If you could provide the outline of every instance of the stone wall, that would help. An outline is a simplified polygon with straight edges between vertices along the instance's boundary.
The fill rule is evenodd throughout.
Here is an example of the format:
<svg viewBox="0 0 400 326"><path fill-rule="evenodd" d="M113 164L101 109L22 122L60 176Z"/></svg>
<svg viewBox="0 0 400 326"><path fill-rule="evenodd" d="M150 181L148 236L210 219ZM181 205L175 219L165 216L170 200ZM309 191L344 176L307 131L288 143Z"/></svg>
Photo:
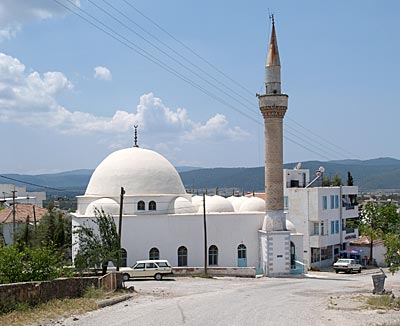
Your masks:
<svg viewBox="0 0 400 326"><path fill-rule="evenodd" d="M224 276L245 277L250 277L254 278L256 275L256 268L252 267L210 267L206 270L208 271L208 275L213 276ZM173 274L178 276L195 275L204 274L204 268L200 267L173 267Z"/></svg>
<svg viewBox="0 0 400 326"><path fill-rule="evenodd" d="M62 278L50 281L32 282L27 282L7 284L0 285L0 307L9 305L15 303L25 303L33 305L53 299L69 298L73 298L82 296L85 290L89 287L93 286L97 288L98 286L98 277L88 277L84 278L75 277L71 278Z"/></svg>

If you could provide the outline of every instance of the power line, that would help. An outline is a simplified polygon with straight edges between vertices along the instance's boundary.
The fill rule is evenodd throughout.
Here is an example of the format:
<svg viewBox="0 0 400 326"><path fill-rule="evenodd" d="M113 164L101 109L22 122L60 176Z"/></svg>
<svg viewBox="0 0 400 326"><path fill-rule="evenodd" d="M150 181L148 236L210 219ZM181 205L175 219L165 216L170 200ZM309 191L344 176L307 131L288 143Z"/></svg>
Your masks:
<svg viewBox="0 0 400 326"><path fill-rule="evenodd" d="M198 58L202 60L202 61L206 63L216 71L229 80L250 94L254 93L248 89L244 86L227 75L206 59L200 55L194 50L178 39L165 29L156 22L146 15L136 7L132 4L126 0L123 0L126 4L147 20L150 22L160 30L170 37L179 44L185 48ZM328 140L305 127L299 123L288 117L286 119L293 121L297 125L311 133L315 136L319 137L320 139L342 151L353 156L354 154L339 146L334 144Z"/></svg>
<svg viewBox="0 0 400 326"><path fill-rule="evenodd" d="M53 0L57 3L82 19L97 29L103 32L125 46L154 63L163 69L189 84L220 103L237 112L258 124L261 125L260 121L255 119L234 106L217 95L204 88L197 83L191 80L177 71L176 69L172 68L154 56L150 53L129 40L113 29L102 22L98 19L69 0L67 0L68 2L80 11L84 13L92 19L110 31L108 31L63 4L57 0ZM315 149L311 149L304 145L300 145L298 142L287 136L284 137L291 142L296 144L309 151L322 156L327 157L318 153ZM110 14L108 14L125 26L136 34L138 34L119 20ZM252 109L245 105L244 106L252 111L252 113L256 113ZM226 94L226 92L222 91L226 95L231 96L231 94ZM165 55L165 51L161 50ZM243 103L236 100L236 102ZM104 9L101 10L105 13Z"/></svg>
<svg viewBox="0 0 400 326"><path fill-rule="evenodd" d="M149 21L158 28L178 43L198 58L207 64L223 76L250 94L254 94L253 92L242 85L233 79L213 64L200 55L194 50L190 47L176 38L170 33L165 29L143 13L133 5L127 1L123 0L124 2L138 13L143 17Z"/></svg>
<svg viewBox="0 0 400 326"><path fill-rule="evenodd" d="M79 17L97 29L98 29L133 51L147 59L168 72L199 90L203 93L231 109L246 117L254 122L258 123L258 121L248 115L232 105L217 95L205 89L197 83L189 79L157 58L147 51L137 45L131 41L127 39L119 33L100 21L95 17L86 11L82 9L69 0L65 0L69 2L69 3L106 28L111 31L111 33L103 28L99 26L70 8L66 6L58 0L52 0L57 3L66 9ZM118 37L114 36L117 35Z"/></svg>
<svg viewBox="0 0 400 326"><path fill-rule="evenodd" d="M45 186L29 182L13 178L2 175L0 175L0 177L6 179L22 183L38 187L42 188L47 189L58 191L70 191L72 190L53 188L54 187Z"/></svg>

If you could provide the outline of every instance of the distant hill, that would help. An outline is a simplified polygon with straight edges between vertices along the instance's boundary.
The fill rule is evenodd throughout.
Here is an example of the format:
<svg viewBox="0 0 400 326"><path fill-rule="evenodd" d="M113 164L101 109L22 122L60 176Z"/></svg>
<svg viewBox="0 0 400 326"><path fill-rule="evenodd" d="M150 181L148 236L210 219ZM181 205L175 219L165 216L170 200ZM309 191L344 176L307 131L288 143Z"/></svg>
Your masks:
<svg viewBox="0 0 400 326"><path fill-rule="evenodd" d="M312 161L302 162L302 168L306 169L310 169L311 179L316 170L323 165L325 169L325 175L334 176L337 172L342 178L344 183L346 182L347 172L350 171L354 179L355 184L359 186L361 191L392 190L400 190L400 160L389 158L378 158L369 160L349 160L322 162L320 161ZM244 168L200 168L183 166L185 167L176 167L186 188L191 189L198 189L233 188L246 191L263 191L264 185L264 167ZM18 174L5 174L4 176L38 185L43 185L53 188L61 189L64 191L58 191L49 189L45 189L48 194L74 196L84 193L92 173L92 169L77 170L51 174L30 175ZM2 178L0 178L0 183L10 183L22 186L26 186L29 191L39 191L43 189L34 185L29 185ZM296 166L297 162L284 164L284 168L292 168Z"/></svg>
<svg viewBox="0 0 400 326"><path fill-rule="evenodd" d="M380 158L369 160L349 160L324 162L318 161L312 161L302 162L302 169L310 169L310 178L314 177L314 172L322 165L325 169L325 176L333 176L337 173L342 177L343 183L346 183L348 170L353 175L355 185L358 185L361 191L392 190L400 190L400 161L392 158ZM235 188L246 191L263 191L264 187L264 167L257 167L255 168L217 168L196 170L180 173L184 184L189 189L202 189L206 188L210 189L221 188ZM298 162L284 164L284 168L294 168Z"/></svg>

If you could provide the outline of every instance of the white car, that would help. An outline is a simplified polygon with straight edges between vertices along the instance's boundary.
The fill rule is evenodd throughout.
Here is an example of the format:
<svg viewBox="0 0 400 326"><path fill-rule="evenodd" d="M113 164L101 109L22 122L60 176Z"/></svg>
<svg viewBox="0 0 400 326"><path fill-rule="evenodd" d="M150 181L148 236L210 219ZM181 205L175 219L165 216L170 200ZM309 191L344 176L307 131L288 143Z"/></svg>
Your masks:
<svg viewBox="0 0 400 326"><path fill-rule="evenodd" d="M362 267L361 265L357 263L355 259L340 259L335 263L334 262L333 267L337 273L340 271L342 271L346 273L351 273L356 271L359 273L361 273Z"/></svg>
<svg viewBox="0 0 400 326"><path fill-rule="evenodd" d="M168 275L172 274L172 267L167 260L141 260L143 261L138 261L131 267L121 267L119 271L123 273L123 280L127 281L131 278L153 277L157 280L161 280L164 275Z"/></svg>

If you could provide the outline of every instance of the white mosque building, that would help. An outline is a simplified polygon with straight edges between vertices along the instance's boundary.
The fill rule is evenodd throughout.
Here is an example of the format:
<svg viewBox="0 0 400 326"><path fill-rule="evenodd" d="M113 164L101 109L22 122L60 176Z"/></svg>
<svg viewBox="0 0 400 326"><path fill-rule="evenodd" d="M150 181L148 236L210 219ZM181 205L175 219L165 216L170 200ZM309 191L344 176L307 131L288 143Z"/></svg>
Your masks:
<svg viewBox="0 0 400 326"><path fill-rule="evenodd" d="M135 146L114 152L104 159L95 170L90 180L84 195L78 197L78 209L73 215L73 227L85 224L89 224L93 221L95 208L100 208L113 216L117 225L119 219L121 186L125 191L123 204L121 244L126 256L126 265L132 265L136 260L149 259L167 259L175 267L203 267L205 258L204 229L204 205L206 211L207 235L207 260L209 267L255 267L259 273L271 276L287 274L296 269L296 253L303 258L303 235L296 232L292 223L286 221L283 211L283 189L282 156L282 123L283 118L287 105L287 95L280 94L280 65L274 25L273 25L267 63L266 95L259 96L260 108L266 122L266 129L272 125L272 130L266 131L266 138L270 135L271 139L266 139L266 182L267 203L262 199L255 197L194 196L187 193L179 175L171 163L161 155L153 151ZM79 246L74 238L73 243L73 258ZM277 164L267 164L276 158ZM280 110L278 114L272 114L274 110ZM279 189L278 193L270 189Z"/></svg>

